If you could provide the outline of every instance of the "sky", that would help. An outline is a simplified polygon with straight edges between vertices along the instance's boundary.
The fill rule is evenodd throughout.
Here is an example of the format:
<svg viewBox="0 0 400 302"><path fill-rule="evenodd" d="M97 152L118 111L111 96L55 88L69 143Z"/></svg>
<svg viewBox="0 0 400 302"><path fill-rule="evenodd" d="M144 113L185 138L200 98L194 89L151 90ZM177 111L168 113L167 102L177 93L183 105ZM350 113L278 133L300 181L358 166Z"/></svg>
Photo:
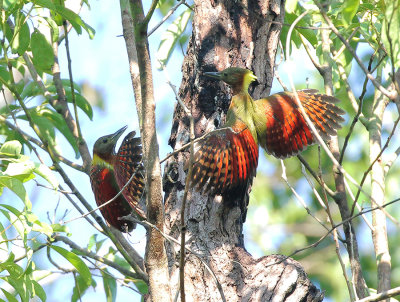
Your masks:
<svg viewBox="0 0 400 302"><path fill-rule="evenodd" d="M69 36L70 48L74 81L80 84L85 83L93 87L102 94L105 106L104 110L94 107L94 117L92 122L81 111L80 118L82 131L90 150L98 137L112 133L123 126L128 125L127 133L132 130L138 131L138 123L128 65L125 43L122 34L119 5L111 1L90 1L91 10L84 6L81 15L83 20L95 29L96 33L92 41L85 31L78 36L73 29ZM154 86L158 132L158 138L160 149L160 159L164 158L171 149L167 143L170 132L170 123L172 119L175 97L165 78L164 73L155 68L155 54L163 33L167 29L168 22L150 37L149 42L152 58ZM59 193L50 192L37 187L33 182L27 184L31 199L35 201L33 207L34 212L45 214L49 210L51 215L57 204L50 204L46 201L59 201L56 218L60 219L65 210L70 210L64 220L71 220L80 216L68 201ZM71 294L70 290L74 285L73 277L60 274L56 274L46 280L49 301L68 301ZM72 238L78 245L85 247L90 237L96 231L81 218L68 223L71 233L75 234ZM80 191L94 207L95 203L88 177L68 167L64 166L70 177ZM182 53L179 49L173 53L166 70L174 85L179 89L181 78ZM131 233L128 239L139 252L144 253L145 231L139 227ZM97 285L96 289L89 289L82 301L91 302L105 299L101 279L96 278ZM68 78L68 73L65 46L64 42L59 49L59 59L61 66L61 78ZM122 287L118 287L117 301L123 301L129 298L133 301L140 301L140 295L134 295L132 300L132 290ZM273 166L261 155L259 166L260 171L268 173ZM304 78L312 76L313 67L301 60ZM256 257L262 256L261 250L255 245L249 242L249 251ZM151 30L161 19L161 15L156 11L148 26ZM71 154L71 149L61 136L60 144L65 154ZM45 250L36 254L39 261L46 268ZM184 8L177 10L170 20L174 20ZM282 90L275 82L272 93ZM54 259L62 263L62 259L54 255ZM287 82L284 71L283 80ZM149 5L149 1L144 1L145 5ZM110 246L105 244L104 250ZM40 261L42 255L44 260Z"/></svg>
<svg viewBox="0 0 400 302"><path fill-rule="evenodd" d="M103 135L113 133L124 125L128 125L128 131L134 130L138 131L138 121L135 108L124 39L121 35L122 31L119 6L113 1L90 1L91 11L85 6L82 11L82 19L96 30L96 35L92 41L85 32L79 36L72 30L70 36L70 47L74 80L78 83L87 83L102 93L105 103L105 111L94 107L94 117L92 122L84 114L80 114L81 127L90 150L97 138ZM170 123L172 119L175 97L163 73L155 69L155 54L166 26L162 26L150 37L149 42L153 62L153 73L158 131L158 138L160 149L160 159L164 158L171 149L167 143L170 132ZM65 301L69 300L74 281L70 276L58 275L62 282L57 282L54 286L48 285L48 301ZM80 235L72 238L79 245L84 247L95 230L81 218L68 223L71 233ZM88 177L65 166L66 170L78 188L94 207L95 203ZM55 209L55 204L50 205L44 201L57 200L53 194L31 185L32 194L38 202L34 204L34 211L43 212ZM310 86L321 86L313 76L315 71L313 66L303 53L295 53L295 57L303 56L305 60L296 60L296 69L302 70L301 77L297 76L294 80L304 82L307 77L312 79ZM179 50L174 52L167 67L169 75L174 85L179 89L181 78L182 52ZM140 227L127 238L139 252L144 253L145 232ZM97 286L96 290L90 289L85 295L82 301L89 302L106 300L102 288L101 279L97 278ZM133 297L130 289L118 287L117 301L140 301L139 294ZM60 57L62 78L68 78L64 43L60 47ZM271 172L272 166L264 156L260 156L259 170L267 174ZM249 241L247 245L248 250L256 257L262 256L261 249ZM66 199L59 195L60 199L59 214L72 207ZM161 15L156 11L148 28L152 28L160 21ZM289 83L285 71L287 67L284 62L280 68L280 74L284 82ZM72 210L65 219L70 220L79 216L78 211ZM282 90L275 79L271 94ZM268 244L273 245L275 239L269 236L264 240L269 240ZM173 14L172 20L181 12L183 8ZM61 141L61 145L68 149L66 142ZM259 212L264 218L268 213ZM150 1L143 1L145 5L149 5ZM282 236L279 232L275 232L277 237ZM257 220L268 223L266 219Z"/></svg>

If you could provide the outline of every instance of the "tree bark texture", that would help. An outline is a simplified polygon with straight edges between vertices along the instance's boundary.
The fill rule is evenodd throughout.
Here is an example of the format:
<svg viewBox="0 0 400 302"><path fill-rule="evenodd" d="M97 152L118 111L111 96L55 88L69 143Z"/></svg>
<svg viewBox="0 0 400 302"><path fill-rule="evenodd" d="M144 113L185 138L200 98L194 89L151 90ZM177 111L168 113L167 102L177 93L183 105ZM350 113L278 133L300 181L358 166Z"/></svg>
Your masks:
<svg viewBox="0 0 400 302"><path fill-rule="evenodd" d="M186 301L221 301L221 294L218 288L216 278L221 285L226 301L322 301L323 295L310 281L300 264L281 255L270 255L256 260L244 249L242 232L246 214L248 196L204 196L197 192L190 190L186 211L186 243L189 250L186 255L185 276ZM181 99L191 111L195 121L195 132L196 138L222 125L231 97L227 85L211 81L202 75L204 71L220 71L230 66L246 67L253 70L258 78L258 85L251 88L251 94L255 98L268 95L272 84L276 49L284 16L284 2L279 0L261 1L195 0L193 27L193 31L183 65L183 78L179 93ZM188 152L181 152L166 163L164 184L166 217L166 231L179 240L181 227L180 222L180 210L185 187L185 164L189 157ZM175 110L172 131L169 143L175 150L189 142L189 119L178 105ZM168 251L172 293L176 293L178 289L179 261L179 245L167 244ZM214 272L215 276L210 273L206 265Z"/></svg>

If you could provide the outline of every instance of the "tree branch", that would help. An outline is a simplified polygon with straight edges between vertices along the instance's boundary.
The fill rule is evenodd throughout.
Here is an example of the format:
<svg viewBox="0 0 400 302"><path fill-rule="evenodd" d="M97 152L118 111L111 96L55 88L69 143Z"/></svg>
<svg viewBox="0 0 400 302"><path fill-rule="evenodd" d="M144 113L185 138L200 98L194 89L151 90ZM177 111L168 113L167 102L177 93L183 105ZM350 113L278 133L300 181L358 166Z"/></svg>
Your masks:
<svg viewBox="0 0 400 302"><path fill-rule="evenodd" d="M56 242L60 241L66 244L71 248L76 250L81 254L88 257L105 264L117 270L122 274L129 277L136 279L142 279L142 276L140 274L132 272L133 271L128 270L112 261L97 255L97 254L90 251L81 247L67 237L58 235L59 234L54 234L53 238Z"/></svg>
<svg viewBox="0 0 400 302"><path fill-rule="evenodd" d="M140 83L140 93L137 93L138 89L137 82L133 82L134 90L135 94L136 106L142 109L137 111L141 116L142 122L140 126L146 175L145 181L147 196L146 194L147 216L149 222L156 225L160 230L164 230L164 209L163 204L161 170L155 120L155 103L153 91L151 64L147 36L147 26L157 1L153 1L152 6L148 14L146 19L144 15L142 4L140 0L130 0L130 10L134 32L134 35L129 37L136 49L137 57L141 58L136 62L139 69ZM149 279L149 289L151 296L152 302L165 301L170 301L170 290L168 264L164 242L164 238L157 232L153 229L148 230L145 261ZM124 36L133 34L129 29L124 30ZM124 9L121 1L121 9ZM127 49L133 45L127 45ZM129 54L133 50L128 50ZM135 76L131 74L132 79Z"/></svg>

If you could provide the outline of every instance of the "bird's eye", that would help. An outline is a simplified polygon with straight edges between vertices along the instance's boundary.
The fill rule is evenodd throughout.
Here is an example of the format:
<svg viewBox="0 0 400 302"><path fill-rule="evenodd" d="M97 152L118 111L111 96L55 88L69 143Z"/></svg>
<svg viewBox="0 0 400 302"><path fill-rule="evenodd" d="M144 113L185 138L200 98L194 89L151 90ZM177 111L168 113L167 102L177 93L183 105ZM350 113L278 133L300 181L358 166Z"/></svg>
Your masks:
<svg viewBox="0 0 400 302"><path fill-rule="evenodd" d="M105 137L102 142L105 143L109 142L108 141L107 137L106 139Z"/></svg>

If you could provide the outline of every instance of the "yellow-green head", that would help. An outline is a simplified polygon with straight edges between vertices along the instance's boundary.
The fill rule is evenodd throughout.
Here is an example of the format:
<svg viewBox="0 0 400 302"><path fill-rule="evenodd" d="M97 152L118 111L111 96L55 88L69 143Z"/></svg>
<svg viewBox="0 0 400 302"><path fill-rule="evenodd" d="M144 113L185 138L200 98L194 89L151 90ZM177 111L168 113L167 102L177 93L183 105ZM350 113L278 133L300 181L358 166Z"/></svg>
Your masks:
<svg viewBox="0 0 400 302"><path fill-rule="evenodd" d="M257 79L257 78L252 71L247 69L236 67L229 67L222 71L218 72L205 72L204 74L209 77L217 79L223 81L231 86L233 90L233 94L237 94L241 92L247 92L250 84Z"/></svg>
<svg viewBox="0 0 400 302"><path fill-rule="evenodd" d="M95 143L93 149L93 156L92 165L100 164L105 165L105 164L112 165L112 159L115 154L115 147L118 140L123 133L127 129L127 125L112 134L106 135L99 138Z"/></svg>

